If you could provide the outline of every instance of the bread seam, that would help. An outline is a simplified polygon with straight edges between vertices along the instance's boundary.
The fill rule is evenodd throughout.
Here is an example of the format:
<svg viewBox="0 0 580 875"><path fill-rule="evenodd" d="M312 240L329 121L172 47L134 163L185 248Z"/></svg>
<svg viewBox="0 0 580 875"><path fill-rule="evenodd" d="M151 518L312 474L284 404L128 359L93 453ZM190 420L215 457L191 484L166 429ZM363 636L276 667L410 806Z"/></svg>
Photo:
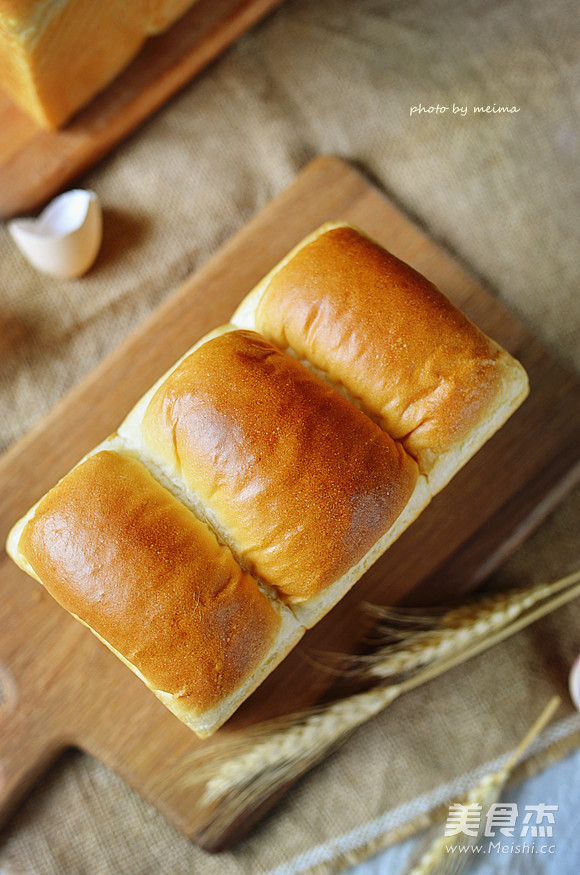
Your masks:
<svg viewBox="0 0 580 875"><path fill-rule="evenodd" d="M217 514L211 511L192 487L181 478L177 480L167 467L158 464L147 451L143 441L142 421L149 403L156 392L186 358L206 343L237 328L230 323L214 330L199 340L146 394L132 409L119 428L118 435L134 447L139 441L138 451L140 459L168 489L210 527L219 541L227 546L242 569L250 574L292 611L298 621L310 628L330 610L411 523L427 505L431 499L427 488L426 479L420 475L408 502L394 522L359 560L356 564L319 594L302 603L287 603L278 591L276 585L255 574L247 564L227 530L221 523ZM337 392L334 382L326 380L327 385ZM313 367L308 367L311 372L317 373ZM369 419L366 411L358 408ZM350 403L351 398L345 396Z"/></svg>
<svg viewBox="0 0 580 875"><path fill-rule="evenodd" d="M514 393L506 396L504 380L498 402L487 413L478 427L463 441L446 452L438 454L438 459L430 469L424 469L421 465L421 461L405 444L411 432L400 437L394 437L383 424L381 418L372 413L366 406L363 399L356 396L342 383L333 379L327 372L299 355L289 346L281 351L297 360L352 404L371 420L394 441L402 445L408 455L416 461L419 467L420 474L424 476L431 490L433 498L501 427L527 396L529 388L527 375L520 363L498 345L498 356L496 361L503 360L506 367L514 372L514 378L509 387L514 389ZM451 456L455 457L457 467L449 469L451 474L442 474L443 468L447 472L446 459ZM274 341L265 338L275 345Z"/></svg>

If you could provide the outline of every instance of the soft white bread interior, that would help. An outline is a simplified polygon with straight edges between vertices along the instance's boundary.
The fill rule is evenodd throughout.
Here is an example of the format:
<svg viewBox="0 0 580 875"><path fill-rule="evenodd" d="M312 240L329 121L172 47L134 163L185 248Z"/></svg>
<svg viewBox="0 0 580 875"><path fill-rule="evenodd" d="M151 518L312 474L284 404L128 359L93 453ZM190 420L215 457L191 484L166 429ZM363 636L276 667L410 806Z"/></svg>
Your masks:
<svg viewBox="0 0 580 875"><path fill-rule="evenodd" d="M529 389L526 373L519 362L477 328L431 282L361 232L346 223L328 223L300 243L246 297L230 320L239 327L255 330L308 365L357 404L412 455L428 480L431 495L440 490L525 399Z"/></svg>
<svg viewBox="0 0 580 875"><path fill-rule="evenodd" d="M0 0L0 87L44 128L61 127L70 117L110 83L138 53L147 36L165 29L192 5L193 0L62 0Z"/></svg>
<svg viewBox="0 0 580 875"><path fill-rule="evenodd" d="M38 580L65 609L82 622L131 668L167 707L202 737L216 730L299 640L305 629L270 591L241 569L226 546L219 544L212 531L148 471L121 439L115 437L98 446L56 485L12 530L7 547L14 561Z"/></svg>

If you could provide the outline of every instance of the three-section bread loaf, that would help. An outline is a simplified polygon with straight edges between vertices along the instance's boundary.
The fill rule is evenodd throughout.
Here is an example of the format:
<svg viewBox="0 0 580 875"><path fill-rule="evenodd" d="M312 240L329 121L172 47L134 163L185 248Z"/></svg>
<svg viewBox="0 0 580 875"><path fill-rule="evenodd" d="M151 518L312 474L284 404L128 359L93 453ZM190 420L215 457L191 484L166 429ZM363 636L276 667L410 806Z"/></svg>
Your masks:
<svg viewBox="0 0 580 875"><path fill-rule="evenodd" d="M7 548L17 563L39 580L68 611L81 620L136 672L170 709L202 736L212 733L293 647L303 633L331 609L526 396L528 379L520 365L461 314L433 285L352 227L333 223L307 238L246 297L228 324L203 338L145 394L112 437L86 457L13 528Z"/></svg>

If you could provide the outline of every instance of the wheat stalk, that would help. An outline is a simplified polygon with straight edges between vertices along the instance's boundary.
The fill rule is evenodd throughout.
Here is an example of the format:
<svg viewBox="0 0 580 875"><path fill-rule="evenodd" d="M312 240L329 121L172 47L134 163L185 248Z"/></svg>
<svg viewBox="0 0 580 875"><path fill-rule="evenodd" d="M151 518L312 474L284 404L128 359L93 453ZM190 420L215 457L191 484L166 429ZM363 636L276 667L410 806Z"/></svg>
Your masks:
<svg viewBox="0 0 580 875"><path fill-rule="evenodd" d="M245 811L253 809L281 787L293 781L348 738L356 728L386 708L397 698L499 643L580 594L580 571L551 584L543 584L529 591L530 599L521 591L481 599L486 620L482 624L475 603L448 612L458 621L440 647L431 647L431 664L424 666L416 657L416 647L412 647L413 658L405 656L406 665L420 666L416 673L395 684L378 686L336 702L262 723L216 745L209 757L203 748L180 759L166 775L165 782L174 788L205 784L200 806L207 808L208 816L203 837L207 842L217 838ZM468 613L478 631L476 635L464 635ZM453 630L461 643L453 643Z"/></svg>
<svg viewBox="0 0 580 875"><path fill-rule="evenodd" d="M471 642L484 638L496 630L503 628L540 602L570 587L580 579L580 573L575 573L552 583L542 583L530 588L518 588L485 597L443 612L438 607L431 613L422 608L420 612L401 611L391 608L380 608L370 605L368 610L381 620L377 635L388 639L388 643L376 646L370 654L354 656L334 657L343 663L345 673L357 676L384 679L406 674L424 666L448 657L464 648ZM416 628L428 624L432 625L427 629Z"/></svg>
<svg viewBox="0 0 580 875"><path fill-rule="evenodd" d="M481 811L489 810L492 804L497 801L513 769L532 742L541 732L549 722L560 704L560 699L556 696L548 704L516 749L503 765L495 772L485 775L482 779L465 797L462 804L466 805L475 804L481 805ZM420 858L417 864L411 864L406 871L406 875L458 875L472 857L466 854L456 854L449 851L450 847L458 844L475 846L479 844L483 836L485 823L480 820L480 827L476 835L468 835L461 833L457 836L448 837L444 835L439 837L424 851L420 852Z"/></svg>

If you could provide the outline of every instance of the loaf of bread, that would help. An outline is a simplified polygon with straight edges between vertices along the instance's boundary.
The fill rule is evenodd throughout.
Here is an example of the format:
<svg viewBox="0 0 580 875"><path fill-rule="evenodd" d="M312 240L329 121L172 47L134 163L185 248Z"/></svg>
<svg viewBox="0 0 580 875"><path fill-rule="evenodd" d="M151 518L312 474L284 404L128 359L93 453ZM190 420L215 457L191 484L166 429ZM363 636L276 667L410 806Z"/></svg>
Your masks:
<svg viewBox="0 0 580 875"><path fill-rule="evenodd" d="M0 0L0 88L44 128L58 128L103 89L124 69L140 50L147 36L165 29L192 5L194 0L67 0L58 3L52 0Z"/></svg>
<svg viewBox="0 0 580 875"><path fill-rule="evenodd" d="M13 528L7 546L12 557L126 662L176 715L204 737L217 729L310 628L332 608L525 397L528 382L522 366L475 327L426 280L355 229L335 223L325 226L297 247L241 304L231 321L203 338L143 396L113 436L90 453Z"/></svg>

